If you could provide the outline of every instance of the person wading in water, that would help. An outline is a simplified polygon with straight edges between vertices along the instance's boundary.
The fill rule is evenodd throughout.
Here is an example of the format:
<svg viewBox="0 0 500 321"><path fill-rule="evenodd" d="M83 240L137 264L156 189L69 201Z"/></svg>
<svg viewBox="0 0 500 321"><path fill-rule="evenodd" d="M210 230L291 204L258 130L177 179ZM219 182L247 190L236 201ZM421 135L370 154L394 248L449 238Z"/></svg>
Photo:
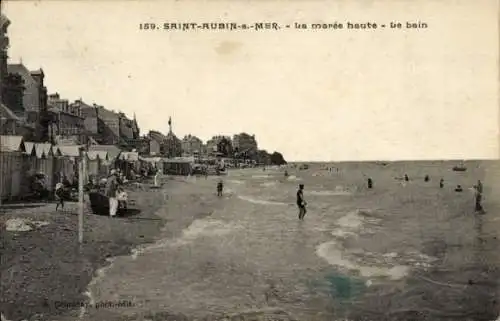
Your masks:
<svg viewBox="0 0 500 321"><path fill-rule="evenodd" d="M307 204L305 200L304 199L303 191L304 189L304 184L300 184L297 193L297 205L299 209L299 220L303 220L307 212L306 207Z"/></svg>
<svg viewBox="0 0 500 321"><path fill-rule="evenodd" d="M482 206L482 200L483 186L480 180L478 180L478 182L476 186L475 187L475 211L479 213L484 213L484 210Z"/></svg>

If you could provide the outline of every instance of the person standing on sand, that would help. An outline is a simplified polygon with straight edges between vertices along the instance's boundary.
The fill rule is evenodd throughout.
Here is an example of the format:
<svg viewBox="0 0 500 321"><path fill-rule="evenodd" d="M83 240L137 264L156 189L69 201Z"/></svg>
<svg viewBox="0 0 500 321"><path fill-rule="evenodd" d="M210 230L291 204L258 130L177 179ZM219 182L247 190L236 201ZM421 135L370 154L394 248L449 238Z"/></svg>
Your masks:
<svg viewBox="0 0 500 321"><path fill-rule="evenodd" d="M118 190L118 181L116 171L115 169L112 169L106 183L106 187L105 192L106 195L109 199L109 213L110 217L115 217L117 212L118 206L117 192Z"/></svg>
<svg viewBox="0 0 500 321"><path fill-rule="evenodd" d="M154 178L154 186L156 187L158 186L159 170L156 170Z"/></svg>
<svg viewBox="0 0 500 321"><path fill-rule="evenodd" d="M217 194L220 198L222 196L223 190L223 182L221 179L217 184Z"/></svg>
<svg viewBox="0 0 500 321"><path fill-rule="evenodd" d="M57 183L55 187L55 196L57 201L56 210L57 211L59 207L60 204L61 206L61 207L64 211L64 186L62 182L58 183Z"/></svg>
<svg viewBox="0 0 500 321"><path fill-rule="evenodd" d="M299 220L303 220L307 212L306 207L307 204L305 200L304 201L304 196L303 192L304 188L304 184L299 184L299 188L297 192L297 205L299 209L299 216L298 214Z"/></svg>

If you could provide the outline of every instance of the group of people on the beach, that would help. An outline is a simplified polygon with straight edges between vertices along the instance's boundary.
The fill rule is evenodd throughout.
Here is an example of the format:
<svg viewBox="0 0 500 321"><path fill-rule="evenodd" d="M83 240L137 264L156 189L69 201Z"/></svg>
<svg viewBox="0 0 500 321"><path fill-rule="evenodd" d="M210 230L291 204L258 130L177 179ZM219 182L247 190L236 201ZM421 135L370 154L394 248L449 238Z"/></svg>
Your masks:
<svg viewBox="0 0 500 321"><path fill-rule="evenodd" d="M104 194L109 200L109 217L116 217L118 209L121 205L125 210L127 207L127 194L123 188L123 184L127 181L124 175L119 169L111 169L108 177L99 182L104 185ZM55 196L57 201L56 210L60 207L64 210L64 203L67 198L67 182L61 181L55 185ZM94 186L100 185L98 183L91 180L88 184Z"/></svg>

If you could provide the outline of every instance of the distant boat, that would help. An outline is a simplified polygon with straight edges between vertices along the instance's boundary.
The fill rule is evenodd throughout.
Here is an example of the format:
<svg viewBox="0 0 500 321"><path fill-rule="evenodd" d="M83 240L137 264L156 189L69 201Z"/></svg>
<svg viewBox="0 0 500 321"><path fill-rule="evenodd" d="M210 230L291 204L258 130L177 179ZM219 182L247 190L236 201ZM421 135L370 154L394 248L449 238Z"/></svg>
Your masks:
<svg viewBox="0 0 500 321"><path fill-rule="evenodd" d="M467 169L464 163L462 161L462 163L453 167L453 171L458 171L462 172L467 170Z"/></svg>

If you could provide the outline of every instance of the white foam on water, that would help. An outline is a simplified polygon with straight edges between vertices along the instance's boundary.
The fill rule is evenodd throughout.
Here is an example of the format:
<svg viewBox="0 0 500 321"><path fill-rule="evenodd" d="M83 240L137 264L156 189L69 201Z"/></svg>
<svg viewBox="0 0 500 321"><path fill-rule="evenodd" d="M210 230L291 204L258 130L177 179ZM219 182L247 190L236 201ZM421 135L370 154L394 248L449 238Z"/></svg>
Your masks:
<svg viewBox="0 0 500 321"><path fill-rule="evenodd" d="M149 252L167 247L173 246L174 247L188 244L202 237L216 237L235 232L237 230L241 229L241 226L233 223L229 223L208 218L193 221L190 226L183 230L181 236L175 240L167 239L161 240L151 245L138 249L133 253L132 258L135 259L142 253Z"/></svg>
<svg viewBox="0 0 500 321"><path fill-rule="evenodd" d="M336 241L331 241L320 244L317 248L316 252L318 256L326 260L329 264L349 270L354 270L358 271L360 275L367 278L376 277L388 277L393 280L399 280L405 277L409 271L409 267L400 265L391 267L390 268L384 267L366 266L358 264L346 258Z"/></svg>
<svg viewBox="0 0 500 321"><path fill-rule="evenodd" d="M347 237L356 235L356 233L349 231L339 230L341 229L336 229L331 233L334 237L341 238L347 238Z"/></svg>
<svg viewBox="0 0 500 321"><path fill-rule="evenodd" d="M239 184L240 185L246 183L242 180L227 180L227 182L235 184Z"/></svg>
<svg viewBox="0 0 500 321"><path fill-rule="evenodd" d="M279 183L275 181L271 181L273 182L265 182L261 184L261 186L266 187L273 187L277 185Z"/></svg>
<svg viewBox="0 0 500 321"><path fill-rule="evenodd" d="M298 176L292 175L288 177L287 180L292 181L299 181L303 179L296 177Z"/></svg>
<svg viewBox="0 0 500 321"><path fill-rule="evenodd" d="M352 211L338 219L336 223L340 228L349 229L357 229L361 227L363 223L363 218L358 214L360 210L355 210L357 211Z"/></svg>
<svg viewBox="0 0 500 321"><path fill-rule="evenodd" d="M393 280L398 280L404 278L409 272L409 266L401 265L397 265L389 267L383 266L372 266L360 264L348 259L346 253L341 248L340 244L335 239L318 245L316 249L316 254L332 265L349 270L357 270L362 277L370 278L375 277L388 277ZM348 212L348 213L337 220L336 224L338 228L333 230L331 234L335 237L340 238L344 238L353 235L357 235L357 233L363 226L366 221L366 217L359 214L362 213L368 213L371 211L358 209L358 210ZM388 256L398 255L395 253L391 253Z"/></svg>
<svg viewBox="0 0 500 321"><path fill-rule="evenodd" d="M318 196L345 196L352 195L352 193L348 191L344 190L333 190L335 191L330 190L326 190L318 191L313 190L307 192L308 194Z"/></svg>
<svg viewBox="0 0 500 321"><path fill-rule="evenodd" d="M114 258L107 258L106 260L109 264L109 265L101 268L96 271L96 276L92 278L91 282L88 284L87 289L84 293L87 298L88 298L90 302L89 301L90 306L95 306L95 298L92 292L91 287L97 283L103 278L105 277L106 273L106 271L113 267L113 264L115 260ZM80 321L85 315L87 311L87 309L84 304L80 309L79 317Z"/></svg>
<svg viewBox="0 0 500 321"><path fill-rule="evenodd" d="M209 236L219 236L230 233L236 230L239 226L235 224L223 222L223 221L211 219L200 219L194 221L189 227L183 230L182 238L177 239L183 241L192 241L200 237Z"/></svg>
<svg viewBox="0 0 500 321"><path fill-rule="evenodd" d="M256 204L265 205L278 205L282 206L285 205L285 206L289 205L289 204L281 202L277 202L271 201L261 200L246 196L241 196L240 194L239 198L245 201Z"/></svg>
<svg viewBox="0 0 500 321"><path fill-rule="evenodd" d="M257 178L255 179L263 178L267 178L270 176L268 175L252 175L252 178Z"/></svg>

